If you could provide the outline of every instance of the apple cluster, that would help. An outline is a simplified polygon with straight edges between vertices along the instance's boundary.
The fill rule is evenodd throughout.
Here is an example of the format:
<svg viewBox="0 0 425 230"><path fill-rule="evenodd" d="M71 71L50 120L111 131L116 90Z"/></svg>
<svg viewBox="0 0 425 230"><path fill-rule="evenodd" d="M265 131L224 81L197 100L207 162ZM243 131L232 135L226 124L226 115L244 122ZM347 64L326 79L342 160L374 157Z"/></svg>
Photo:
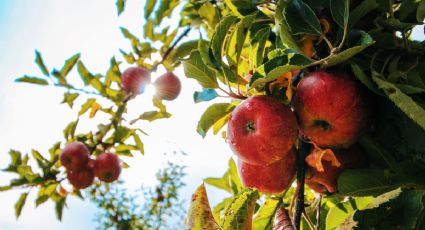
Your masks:
<svg viewBox="0 0 425 230"><path fill-rule="evenodd" d="M296 88L295 96L291 106L286 106L272 96L252 96L237 106L230 116L228 124L228 141L232 150L238 158L239 173L243 184L247 187L253 187L264 193L279 193L287 189L293 180L296 170L296 155L295 146L298 138L313 144L315 153L313 161L320 161L321 168L314 167L316 162L309 161L309 167L307 171L306 184L318 192L337 192L337 178L343 169L365 167L367 159L359 145L354 145L361 134L371 123L371 119L373 104L369 94L350 74L340 71L318 70L309 74L301 79ZM322 156L316 157L326 150L330 151L334 161Z"/></svg>
<svg viewBox="0 0 425 230"><path fill-rule="evenodd" d="M146 86L151 83L151 71L145 68L141 67L130 67L125 70L121 76L122 88L128 93L133 95L137 95L142 94L145 90ZM170 101L176 99L180 93L181 89L181 83L179 79L176 75L171 72L167 72L163 74L156 79L153 84L156 90L156 96L164 100L168 100Z"/></svg>
<svg viewBox="0 0 425 230"><path fill-rule="evenodd" d="M66 169L68 181L77 189L83 189L88 187L93 184L95 176L101 181L110 183L117 180L121 172L121 164L117 155L107 152L99 154L96 159L91 159L89 150L82 142L72 142L63 149L60 154L60 162Z"/></svg>

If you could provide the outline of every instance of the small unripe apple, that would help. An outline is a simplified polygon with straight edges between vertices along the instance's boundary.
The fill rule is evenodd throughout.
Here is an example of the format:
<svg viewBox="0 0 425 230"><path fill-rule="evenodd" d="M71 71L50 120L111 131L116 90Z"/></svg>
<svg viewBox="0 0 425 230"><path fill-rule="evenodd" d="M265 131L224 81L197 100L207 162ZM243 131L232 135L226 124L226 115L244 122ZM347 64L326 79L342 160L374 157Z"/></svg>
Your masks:
<svg viewBox="0 0 425 230"><path fill-rule="evenodd" d="M370 123L372 106L372 100L363 86L356 82L355 77L345 72L331 72L324 70L320 70L311 73L302 79L297 87L294 102L294 108L297 115L300 126L301 132L314 143L320 147L333 148L347 148L354 143Z"/></svg>
<svg viewBox="0 0 425 230"><path fill-rule="evenodd" d="M322 193L328 192L331 193L337 192L338 186L337 182L338 178L342 171L346 169L365 168L368 164L368 160L367 156L364 151L358 144L352 146L348 149L334 150L335 156L340 163L340 167L333 166L330 161L322 161L322 163L324 170L323 172L319 172L316 168L308 167L305 183L312 189L317 192Z"/></svg>
<svg viewBox="0 0 425 230"><path fill-rule="evenodd" d="M117 155L110 153L101 153L103 154L98 155L94 163L94 172L95 176L99 178L99 180L106 182L112 182L118 179L119 176L121 172L121 166L120 161Z"/></svg>
<svg viewBox="0 0 425 230"><path fill-rule="evenodd" d="M148 69L141 67L130 67L123 72L121 76L122 86L122 88L126 91L135 95L143 93L146 86L148 84L151 82L150 72Z"/></svg>
<svg viewBox="0 0 425 230"><path fill-rule="evenodd" d="M156 93L161 99L166 100L174 100L180 94L181 88L181 83L178 77L171 72L167 72L159 77L155 80L154 85L156 89Z"/></svg>
<svg viewBox="0 0 425 230"><path fill-rule="evenodd" d="M231 114L228 123L228 127L227 136L229 144L234 153L244 162L256 165L267 165L282 159L292 149L298 135L298 128L296 119L294 114L289 107L284 105L274 98L266 96L254 96L247 99L235 108Z"/></svg>
<svg viewBox="0 0 425 230"><path fill-rule="evenodd" d="M84 169L86 166L89 160L89 155L90 153L88 149L83 143L79 142L73 142L69 144L61 151L60 156L60 161L63 166L68 170L78 171Z"/></svg>
<svg viewBox="0 0 425 230"><path fill-rule="evenodd" d="M296 171L296 154L294 150L291 150L284 158L278 161L272 163L268 165L252 165L248 163L238 160L238 164L239 174L243 184L247 187L255 188L264 193L279 193L285 191L290 185L295 175Z"/></svg>
<svg viewBox="0 0 425 230"><path fill-rule="evenodd" d="M67 171L67 178L70 183L76 188L79 189L83 189L88 187L93 184L94 179L94 175L93 170L87 167L79 171L73 171L71 170Z"/></svg>

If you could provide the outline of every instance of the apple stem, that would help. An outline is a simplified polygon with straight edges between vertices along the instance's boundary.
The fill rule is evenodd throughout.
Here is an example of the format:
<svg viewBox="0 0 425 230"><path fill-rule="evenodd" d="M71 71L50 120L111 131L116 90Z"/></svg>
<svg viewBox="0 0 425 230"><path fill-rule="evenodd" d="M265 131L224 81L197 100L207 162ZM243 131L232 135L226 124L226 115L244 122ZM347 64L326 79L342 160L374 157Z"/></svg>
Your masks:
<svg viewBox="0 0 425 230"><path fill-rule="evenodd" d="M308 154L311 147L311 144L310 144L306 142L301 138L300 139L300 146L298 150L297 159L297 186L298 194L297 192L296 196L295 210L293 220L295 229L299 230L300 228L301 219L304 209L304 193L305 173L305 169L306 165L305 162L305 158Z"/></svg>

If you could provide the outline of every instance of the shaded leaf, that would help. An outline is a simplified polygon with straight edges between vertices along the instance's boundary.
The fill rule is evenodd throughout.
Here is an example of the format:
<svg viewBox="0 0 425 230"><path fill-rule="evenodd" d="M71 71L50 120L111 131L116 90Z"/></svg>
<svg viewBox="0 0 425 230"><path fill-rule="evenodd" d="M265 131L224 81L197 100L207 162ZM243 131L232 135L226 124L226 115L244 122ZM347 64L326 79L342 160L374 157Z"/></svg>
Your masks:
<svg viewBox="0 0 425 230"><path fill-rule="evenodd" d="M306 4L301 0L291 0L284 9L283 13L284 19L288 25L291 29L292 34L296 35L297 34L310 34L320 36L322 33L321 25L313 10Z"/></svg>
<svg viewBox="0 0 425 230"><path fill-rule="evenodd" d="M73 103L75 100L79 95L78 93L65 93L64 96L63 101L60 103L67 103L70 108L74 107L73 106Z"/></svg>
<svg viewBox="0 0 425 230"><path fill-rule="evenodd" d="M394 84L381 79L377 76L373 76L373 80L377 83L378 87L383 90L389 99L394 102L397 107L399 108L411 119L423 129L425 130L425 110L412 99L412 98L405 94L398 88Z"/></svg>
<svg viewBox="0 0 425 230"><path fill-rule="evenodd" d="M154 8L157 1L155 0L147 0L145 6L144 11L144 15L145 19L148 19L150 16Z"/></svg>
<svg viewBox="0 0 425 230"><path fill-rule="evenodd" d="M349 14L349 0L330 0L330 8L332 16L334 20L341 28L345 28L347 26Z"/></svg>
<svg viewBox="0 0 425 230"><path fill-rule="evenodd" d="M61 221L62 220L63 210L64 206L65 208L66 202L66 198L61 198L60 200L56 202L55 207L56 215L57 219Z"/></svg>

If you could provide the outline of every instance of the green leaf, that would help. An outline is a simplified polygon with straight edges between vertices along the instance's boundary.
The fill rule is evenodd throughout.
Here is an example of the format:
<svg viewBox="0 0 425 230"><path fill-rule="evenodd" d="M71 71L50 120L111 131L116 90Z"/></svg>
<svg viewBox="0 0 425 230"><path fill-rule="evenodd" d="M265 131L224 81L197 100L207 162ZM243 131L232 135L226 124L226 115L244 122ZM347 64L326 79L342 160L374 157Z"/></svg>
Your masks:
<svg viewBox="0 0 425 230"><path fill-rule="evenodd" d="M126 139L130 137L132 135L133 131L129 128L122 126L118 126L115 131L113 135L113 141L116 142L120 143L124 143Z"/></svg>
<svg viewBox="0 0 425 230"><path fill-rule="evenodd" d="M334 20L341 28L345 28L346 27L348 23L349 13L349 0L330 0L330 8L332 16Z"/></svg>
<svg viewBox="0 0 425 230"><path fill-rule="evenodd" d="M64 96L64 98L62 102L60 103L67 103L70 108L74 107L73 106L73 103L75 100L79 95L78 93L65 93Z"/></svg>
<svg viewBox="0 0 425 230"><path fill-rule="evenodd" d="M9 154L11 158L11 165L18 166L22 161L22 157L20 156L22 156L21 152L14 150L10 149L12 150L9 150Z"/></svg>
<svg viewBox="0 0 425 230"><path fill-rule="evenodd" d="M192 196L191 203L186 220L186 229L197 230L207 229L212 230L221 230L220 226L216 223L212 214L206 191L204 184L200 185Z"/></svg>
<svg viewBox="0 0 425 230"><path fill-rule="evenodd" d="M207 178L203 181L206 183L229 192L229 193L238 194L239 192L243 187L243 186L238 175L237 169L235 161L231 158L228 163L228 169L225 173L221 178Z"/></svg>
<svg viewBox="0 0 425 230"><path fill-rule="evenodd" d="M72 69L78 61L80 57L80 54L78 53L74 55L73 56L66 60L64 65L60 71L60 76L64 77L68 75L68 74Z"/></svg>
<svg viewBox="0 0 425 230"><path fill-rule="evenodd" d="M425 110L419 105L410 97L404 93L392 83L386 81L376 76L373 76L373 79L377 84L380 89L382 89L389 99L394 102L397 107L399 108L411 119L423 129L425 130Z"/></svg>
<svg viewBox="0 0 425 230"><path fill-rule="evenodd" d="M372 197L366 197L352 198L350 197L345 201L337 204L329 209L329 210L326 217L326 229L336 229L336 228L341 226L346 221L351 218L354 213L357 209L358 208L362 208L371 202L374 198Z"/></svg>
<svg viewBox="0 0 425 230"><path fill-rule="evenodd" d="M234 197L230 205L226 209L222 226L224 230L242 230L249 229L252 223L251 219L254 213L257 199L259 198L259 193L255 190L249 189L245 189L239 193L236 197Z"/></svg>
<svg viewBox="0 0 425 230"><path fill-rule="evenodd" d="M351 68L355 76L371 91L375 93L375 94L382 95L382 94L379 90L374 82L373 82L371 77L366 75L366 74L361 68L359 65L353 62L351 62Z"/></svg>
<svg viewBox="0 0 425 230"><path fill-rule="evenodd" d="M160 1L160 4L155 13L155 24L158 25L162 22L163 18L166 17L170 16L174 8L179 4L179 0L164 0Z"/></svg>
<svg viewBox="0 0 425 230"><path fill-rule="evenodd" d="M63 210L64 206L65 208L66 202L66 198L61 198L60 200L56 202L55 207L56 215L57 219L61 221L62 220Z"/></svg>
<svg viewBox="0 0 425 230"><path fill-rule="evenodd" d="M166 106L162 103L162 99L159 97L153 97L152 101L154 106L158 108L160 112L166 112Z"/></svg>
<svg viewBox="0 0 425 230"><path fill-rule="evenodd" d="M204 63L200 55L199 51L193 51L190 56L188 60L184 61L183 64L184 70L186 77L196 79L200 85L205 88L216 88L218 87L218 83L214 72L211 71Z"/></svg>
<svg viewBox="0 0 425 230"><path fill-rule="evenodd" d="M196 103L213 100L215 98L218 96L217 92L213 89L203 89L203 91L195 91L194 96L193 94L194 102Z"/></svg>
<svg viewBox="0 0 425 230"><path fill-rule="evenodd" d="M346 170L339 176L338 181L338 195L345 196L370 196L379 195L386 192L393 190L399 187L399 184L395 183L390 183L386 177L383 170L375 169L363 169L361 170Z"/></svg>
<svg viewBox="0 0 425 230"><path fill-rule="evenodd" d="M81 107L80 111L78 112L78 116L80 116L87 112L96 101L97 100L93 98L89 98Z"/></svg>
<svg viewBox="0 0 425 230"><path fill-rule="evenodd" d="M228 36L232 26L237 22L237 17L235 16L225 16L219 23L215 29L215 32L211 40L210 46L214 57L219 63L222 63L223 50L223 46L226 38Z"/></svg>
<svg viewBox="0 0 425 230"><path fill-rule="evenodd" d="M168 118L171 117L171 114L167 112L153 111L147 111L149 112L145 112L138 117L139 120L146 120L150 122L151 122L158 119Z"/></svg>
<svg viewBox="0 0 425 230"><path fill-rule="evenodd" d="M378 208L359 211L355 212L354 218L358 223L357 227L360 229L392 229L400 227L402 229L414 229L418 219L418 215L424 208L422 200L424 193L423 191L411 190L404 190L396 199L392 199L388 202L381 204Z"/></svg>
<svg viewBox="0 0 425 230"><path fill-rule="evenodd" d="M229 63L229 64L234 65L239 62L239 59L249 30L257 14L258 13L256 13L242 18L237 24L235 30L231 36L226 54L227 59Z"/></svg>
<svg viewBox="0 0 425 230"><path fill-rule="evenodd" d="M35 53L36 55L35 62L38 66L45 76L49 76L49 72L46 66L45 65L40 52L36 50Z"/></svg>
<svg viewBox="0 0 425 230"><path fill-rule="evenodd" d="M257 11L258 10L256 5L255 3L260 1L244 0L224 0L225 5L230 9L233 14L239 17L242 17L249 14L253 14L252 13Z"/></svg>
<svg viewBox="0 0 425 230"><path fill-rule="evenodd" d="M84 85L89 85L92 80L94 77L88 70L81 61L78 61L77 68L78 71L80 76L84 83Z"/></svg>
<svg viewBox="0 0 425 230"><path fill-rule="evenodd" d="M337 54L333 55L330 56L323 64L323 66L328 67L336 65L348 60L352 57L361 52L369 46L373 44L374 42L371 36L364 32L360 32L362 33L362 37L359 45L349 48Z"/></svg>
<svg viewBox="0 0 425 230"><path fill-rule="evenodd" d="M39 152L33 149L32 148L31 154L32 152L32 155L37 162L37 164L38 164L40 168L44 169L46 166L48 162Z"/></svg>
<svg viewBox="0 0 425 230"><path fill-rule="evenodd" d="M201 117L201 118L198 123L197 128L197 132L204 138L207 132L214 124L215 123L223 117L231 112L232 112L235 107L233 104L225 103L218 103L212 105L208 107Z"/></svg>
<svg viewBox="0 0 425 230"><path fill-rule="evenodd" d="M118 13L118 15L122 15L120 14L124 11L126 0L117 0L116 4Z"/></svg>
<svg viewBox="0 0 425 230"><path fill-rule="evenodd" d="M283 14L284 19L287 24L290 28L293 35L302 34L310 34L320 36L322 33L321 25L313 10L306 4L301 0L291 0L284 9Z"/></svg>
<svg viewBox="0 0 425 230"><path fill-rule="evenodd" d="M216 222L220 223L222 218L223 218L224 212L227 206L232 202L233 198L231 197L224 199L214 207L213 212L214 217L216 221Z"/></svg>
<svg viewBox="0 0 425 230"><path fill-rule="evenodd" d="M144 154L144 145L139 136L136 132L133 132L132 136L136 145L138 150L139 150L141 154Z"/></svg>
<svg viewBox="0 0 425 230"><path fill-rule="evenodd" d="M300 49L295 40L286 19L284 14L284 10L287 6L287 5L286 1L278 1L277 4L276 12L275 17L276 31L277 29L280 39L280 40L285 47L299 51Z"/></svg>
<svg viewBox="0 0 425 230"><path fill-rule="evenodd" d="M75 134L76 128L79 122L78 118L76 121L72 122L71 122L67 125L63 131L64 136L66 140L70 140L74 138Z"/></svg>
<svg viewBox="0 0 425 230"><path fill-rule="evenodd" d="M416 14L416 18L418 22L424 22L425 18L425 1L423 0L419 3Z"/></svg>
<svg viewBox="0 0 425 230"><path fill-rule="evenodd" d="M42 85L48 85L48 82L45 80L40 78L28 76L26 75L24 75L24 76L15 80L17 82L22 82L35 84Z"/></svg>
<svg viewBox="0 0 425 230"><path fill-rule="evenodd" d="M260 208L256 214L253 223L253 230L260 230L271 229L273 224L273 220L276 212L279 207L281 204L281 199L270 198L265 201L265 202Z"/></svg>
<svg viewBox="0 0 425 230"><path fill-rule="evenodd" d="M350 11L349 20L349 28L350 28L354 25L366 15L378 7L378 5L376 2L376 0L363 0L356 8L355 7L351 13Z"/></svg>
<svg viewBox="0 0 425 230"><path fill-rule="evenodd" d="M22 209L25 204L28 194L29 193L22 193L19 198L17 202L15 204L15 215L17 219L18 219L21 214Z"/></svg>
<svg viewBox="0 0 425 230"><path fill-rule="evenodd" d="M13 188L12 186L0 186L0 192L5 191L7 191Z"/></svg>
<svg viewBox="0 0 425 230"><path fill-rule="evenodd" d="M17 168L17 172L23 177L30 182L34 181L38 176L38 175L34 173L31 167L32 166L26 165L19 165Z"/></svg>
<svg viewBox="0 0 425 230"><path fill-rule="evenodd" d="M209 29L213 30L216 26L220 19L220 13L218 9L211 3L210 2L206 2L199 8L198 12L200 17L205 21L208 28Z"/></svg>
<svg viewBox="0 0 425 230"><path fill-rule="evenodd" d="M147 0L145 6L144 11L144 15L145 19L148 19L150 16L154 8L157 1L155 0Z"/></svg>
<svg viewBox="0 0 425 230"><path fill-rule="evenodd" d="M255 69L263 63L263 59L265 55L264 56L266 42L268 39L270 32L270 28L263 28L256 33L250 42L251 46L250 55L250 61L251 69Z"/></svg>

